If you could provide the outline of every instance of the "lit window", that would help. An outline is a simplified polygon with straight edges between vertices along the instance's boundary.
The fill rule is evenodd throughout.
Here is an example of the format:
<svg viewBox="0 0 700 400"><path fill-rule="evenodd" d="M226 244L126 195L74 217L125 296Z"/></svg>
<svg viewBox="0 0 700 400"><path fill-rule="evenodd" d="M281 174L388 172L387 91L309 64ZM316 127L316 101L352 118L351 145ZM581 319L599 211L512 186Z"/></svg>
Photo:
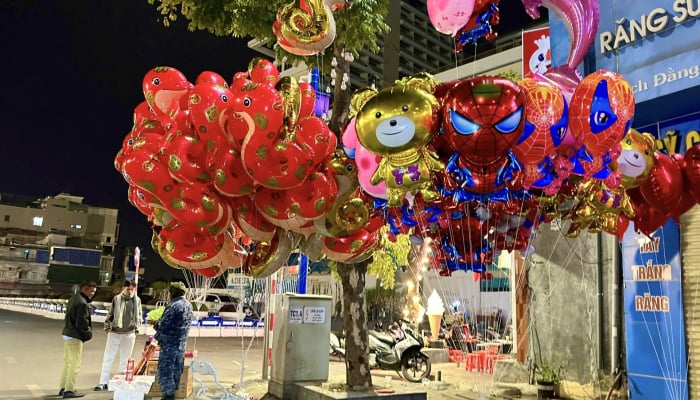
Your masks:
<svg viewBox="0 0 700 400"><path fill-rule="evenodd" d="M33 226L35 226L39 227L43 226L43 217L33 217Z"/></svg>
<svg viewBox="0 0 700 400"><path fill-rule="evenodd" d="M81 229L82 227L82 225L80 224L72 224L70 225L72 229Z"/></svg>

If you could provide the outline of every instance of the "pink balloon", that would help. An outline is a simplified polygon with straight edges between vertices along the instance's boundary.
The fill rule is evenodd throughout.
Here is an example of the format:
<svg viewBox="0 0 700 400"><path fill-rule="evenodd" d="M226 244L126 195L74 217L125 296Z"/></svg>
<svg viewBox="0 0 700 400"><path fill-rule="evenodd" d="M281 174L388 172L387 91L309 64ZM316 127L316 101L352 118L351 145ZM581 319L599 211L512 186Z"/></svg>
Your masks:
<svg viewBox="0 0 700 400"><path fill-rule="evenodd" d="M342 135L342 140L343 146L350 157L355 159L358 171L358 180L363 190L375 198L387 199L387 187L385 181L375 185L371 184L370 180L372 176L377 169L381 157L374 154L360 144L357 135L355 127L355 118L353 117L347 125Z"/></svg>
<svg viewBox="0 0 700 400"><path fill-rule="evenodd" d="M474 6L474 0L427 0L427 6L428 14L431 22L437 31L449 35L455 35L459 29L466 25L472 14Z"/></svg>
<svg viewBox="0 0 700 400"><path fill-rule="evenodd" d="M600 18L599 0L521 0L527 13L534 19L540 18L539 7L544 6L557 15L564 23L570 36L570 49L567 64L570 68L575 69L583 60L589 49L594 42L596 34L598 30Z"/></svg>

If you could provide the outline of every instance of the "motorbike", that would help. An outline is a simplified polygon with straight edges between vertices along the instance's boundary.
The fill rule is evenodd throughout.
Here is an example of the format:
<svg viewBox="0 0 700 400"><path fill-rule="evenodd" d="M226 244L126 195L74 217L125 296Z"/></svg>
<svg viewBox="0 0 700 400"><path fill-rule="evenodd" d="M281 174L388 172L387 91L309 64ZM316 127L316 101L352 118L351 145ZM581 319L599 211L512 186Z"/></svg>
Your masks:
<svg viewBox="0 0 700 400"><path fill-rule="evenodd" d="M368 330L369 360L370 368L376 368L386 370L400 371L404 378L411 382L420 382L425 378L429 377L431 370L431 363L428 355L420 350L425 346L422 337L404 321L400 326L396 324L392 333L385 333L374 330ZM345 356L345 350L340 340L335 334L331 333L330 344L330 351L331 355Z"/></svg>

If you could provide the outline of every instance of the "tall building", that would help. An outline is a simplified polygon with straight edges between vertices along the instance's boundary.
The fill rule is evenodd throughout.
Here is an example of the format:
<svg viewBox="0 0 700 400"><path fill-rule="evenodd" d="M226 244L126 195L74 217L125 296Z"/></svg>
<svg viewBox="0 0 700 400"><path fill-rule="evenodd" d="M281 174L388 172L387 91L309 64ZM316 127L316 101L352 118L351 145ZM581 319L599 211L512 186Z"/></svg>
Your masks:
<svg viewBox="0 0 700 400"><path fill-rule="evenodd" d="M10 194L0 194L0 294L22 293L26 294L59 291L65 287L86 280L93 280L104 286L111 283L118 232L117 214L119 210L92 206L83 203L83 197L62 193L55 196L38 199Z"/></svg>

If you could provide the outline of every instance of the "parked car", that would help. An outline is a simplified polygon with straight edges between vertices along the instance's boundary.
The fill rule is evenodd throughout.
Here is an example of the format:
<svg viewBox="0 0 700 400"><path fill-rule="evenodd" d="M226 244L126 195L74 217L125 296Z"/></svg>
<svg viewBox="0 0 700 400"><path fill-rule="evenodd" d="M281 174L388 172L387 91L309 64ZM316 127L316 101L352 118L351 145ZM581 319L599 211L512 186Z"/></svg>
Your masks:
<svg viewBox="0 0 700 400"><path fill-rule="evenodd" d="M223 294L207 294L204 298L200 297L193 300L194 305L201 304L206 305L209 312L218 312L221 307L227 304L231 304L237 307L240 302L240 299L235 297Z"/></svg>

